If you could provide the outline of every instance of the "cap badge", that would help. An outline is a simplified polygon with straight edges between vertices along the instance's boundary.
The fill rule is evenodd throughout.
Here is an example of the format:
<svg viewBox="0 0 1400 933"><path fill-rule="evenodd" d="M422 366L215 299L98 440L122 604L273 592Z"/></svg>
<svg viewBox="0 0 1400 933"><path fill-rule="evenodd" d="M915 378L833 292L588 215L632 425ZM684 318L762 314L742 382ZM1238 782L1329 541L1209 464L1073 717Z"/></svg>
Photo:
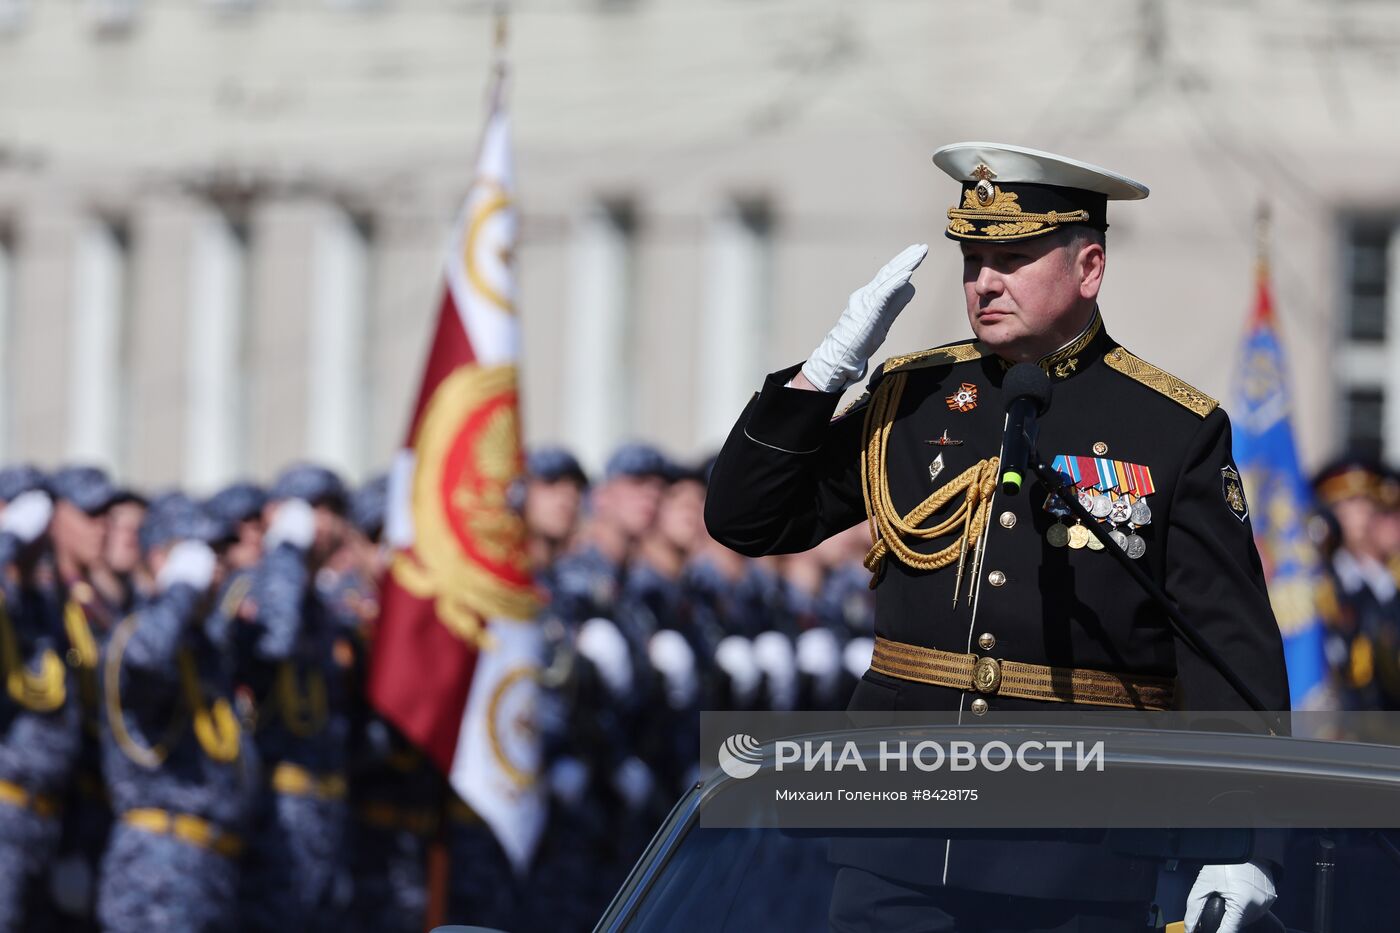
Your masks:
<svg viewBox="0 0 1400 933"><path fill-rule="evenodd" d="M984 208L990 206L995 198L996 192L991 180L996 177L996 173L984 163L979 163L970 173L977 181L974 191L978 204Z"/></svg>

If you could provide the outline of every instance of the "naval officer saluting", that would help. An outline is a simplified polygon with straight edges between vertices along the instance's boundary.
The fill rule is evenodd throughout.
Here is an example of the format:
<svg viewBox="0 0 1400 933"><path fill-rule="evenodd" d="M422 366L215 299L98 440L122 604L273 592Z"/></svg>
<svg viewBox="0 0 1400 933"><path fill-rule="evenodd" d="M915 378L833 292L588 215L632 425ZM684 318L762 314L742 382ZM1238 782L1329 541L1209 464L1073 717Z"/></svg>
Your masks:
<svg viewBox="0 0 1400 933"><path fill-rule="evenodd" d="M1053 404L1039 419L1038 449L1055 468L1071 477L1082 502L1270 710L1288 709L1282 649L1231 448L1229 420L1215 400L1121 346L1108 334L1097 300L1105 271L1106 202L1144 198L1146 187L1119 174L1058 155L998 144L964 143L940 148L933 162L962 185L958 203L949 209L946 235L961 246L966 313L975 339L890 358L876 370L861 401L833 419L841 391L862 378L894 319L914 294L909 279L928 249L911 245L854 294L835 326L805 363L774 373L741 415L715 464L705 514L713 537L748 556L802 551L868 517L875 535L867 560L876 592L875 658L850 702L853 709L962 711L1080 708L1246 710L1247 703L1212 664L1174 638L1166 615L1036 481L1016 497L999 494L1005 374L1017 362L1037 363L1053 384ZM1075 881L1044 865L1023 879L1028 897L1074 897ZM1251 915L1273 898L1247 892L1252 874L1235 900ZM950 888L959 885L957 861L946 875Z"/></svg>

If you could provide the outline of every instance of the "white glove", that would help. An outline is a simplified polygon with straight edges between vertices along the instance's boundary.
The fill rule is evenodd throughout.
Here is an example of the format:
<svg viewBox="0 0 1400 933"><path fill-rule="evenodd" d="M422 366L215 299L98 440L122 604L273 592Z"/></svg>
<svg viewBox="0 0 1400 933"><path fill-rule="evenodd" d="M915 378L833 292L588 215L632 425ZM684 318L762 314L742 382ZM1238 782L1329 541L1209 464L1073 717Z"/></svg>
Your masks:
<svg viewBox="0 0 1400 933"><path fill-rule="evenodd" d="M655 633L648 642L648 655L652 665L662 676L668 702L673 709L685 709L694 699L699 689L694 652L690 645L679 632L664 629Z"/></svg>
<svg viewBox="0 0 1400 933"><path fill-rule="evenodd" d="M916 244L908 247L883 267L870 283L850 295L847 307L836 324L804 364L801 372L818 390L831 393L839 392L864 376L869 358L882 344L892 323L914 294L914 288L908 281L927 253L928 244Z"/></svg>
<svg viewBox="0 0 1400 933"><path fill-rule="evenodd" d="M730 635L721 640L716 647L714 659L717 666L729 677L735 701L741 705L745 705L752 700L760 684L762 674L754 658L752 643L741 635Z"/></svg>
<svg viewBox="0 0 1400 933"><path fill-rule="evenodd" d="M280 503L265 535L264 544L267 550L273 550L283 542L302 550L309 548L315 536L315 514L311 505L302 499L287 499Z"/></svg>
<svg viewBox="0 0 1400 933"><path fill-rule="evenodd" d="M1207 865L1202 867L1187 897L1184 924L1187 932L1195 929L1206 901L1211 894L1218 893L1224 898L1227 907L1218 933L1236 933L1265 914L1278 897L1269 871L1253 861L1239 864Z"/></svg>
<svg viewBox="0 0 1400 933"><path fill-rule="evenodd" d="M0 514L0 533L8 533L13 535L26 545L32 543L40 537L48 527L53 511L52 501L45 491L35 489L20 494L8 503Z"/></svg>
<svg viewBox="0 0 1400 933"><path fill-rule="evenodd" d="M634 675L628 643L615 624L609 620L600 617L590 619L581 626L576 641L577 652L592 662L612 697L619 698L627 696L631 691Z"/></svg>
<svg viewBox="0 0 1400 933"><path fill-rule="evenodd" d="M618 766L612 777L613 788L624 800L629 808L634 811L640 809L652 792L654 781L651 771L646 764L634 756L630 756Z"/></svg>
<svg viewBox="0 0 1400 933"><path fill-rule="evenodd" d="M873 659L874 643L873 639L866 637L859 637L850 639L842 650L842 663L848 673L857 679L861 679L865 673L870 667Z"/></svg>
<svg viewBox="0 0 1400 933"><path fill-rule="evenodd" d="M796 665L793 647L787 636L775 630L767 630L757 635L752 642L754 661L767 680L770 693L769 700L775 710L789 710L794 708L796 701Z"/></svg>
<svg viewBox="0 0 1400 933"><path fill-rule="evenodd" d="M841 666L841 651L834 634L828 628L818 627L801 632L796 640L796 664L799 671L815 680L817 692L825 696L833 692L840 676Z"/></svg>
<svg viewBox="0 0 1400 933"><path fill-rule="evenodd" d="M186 584L199 591L206 590L212 581L217 560L213 551L207 544L198 541L186 540L173 545L157 576L157 586L163 592L178 584Z"/></svg>
<svg viewBox="0 0 1400 933"><path fill-rule="evenodd" d="M583 799L589 785L589 775L587 767L575 757L562 757L555 762L549 772L549 783L552 793L565 804L572 807L578 805Z"/></svg>

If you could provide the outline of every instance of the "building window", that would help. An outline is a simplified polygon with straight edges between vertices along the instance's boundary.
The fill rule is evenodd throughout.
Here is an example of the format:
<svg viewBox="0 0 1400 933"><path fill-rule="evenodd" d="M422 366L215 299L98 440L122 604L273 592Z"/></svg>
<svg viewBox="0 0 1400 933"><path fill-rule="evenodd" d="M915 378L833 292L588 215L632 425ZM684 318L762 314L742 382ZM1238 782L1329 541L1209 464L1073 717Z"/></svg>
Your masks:
<svg viewBox="0 0 1400 933"><path fill-rule="evenodd" d="M1400 221L1400 216L1384 217L1368 216L1343 223L1344 315L1337 364L1338 396L1340 408L1341 450L1393 460L1400 459L1400 338Z"/></svg>
<svg viewBox="0 0 1400 933"><path fill-rule="evenodd" d="M207 493L242 475L247 461L249 382L247 360L248 280L249 230L242 218L212 207L196 222L192 253L191 286L186 355L185 480L188 488Z"/></svg>
<svg viewBox="0 0 1400 933"><path fill-rule="evenodd" d="M700 439L707 449L717 449L732 427L735 412L740 411L766 371L767 345L771 322L771 218L767 206L760 201L740 200L731 202L708 228L705 306L698 337L700 345L700 372L705 374L706 391L696 394Z"/></svg>
<svg viewBox="0 0 1400 933"><path fill-rule="evenodd" d="M74 304L71 322L67 453L70 459L118 470L124 459L123 445L128 435L125 414L125 381L129 299L129 239L124 225L105 219L93 219L80 231L75 258Z"/></svg>
<svg viewBox="0 0 1400 933"><path fill-rule="evenodd" d="M330 208L317 225L312 256L312 293L308 347L308 456L352 479L360 479L367 453L363 443L369 432L363 422L369 407L370 392L367 355L370 285L370 226L339 208Z"/></svg>
<svg viewBox="0 0 1400 933"><path fill-rule="evenodd" d="M634 356L635 334L635 260L636 214L630 202L614 201L595 203L577 221L573 235L568 353L568 430L570 442L588 469L600 470L610 449L634 430L636 405Z"/></svg>
<svg viewBox="0 0 1400 933"><path fill-rule="evenodd" d="M1389 274L1387 254L1391 235L1390 225L1356 224L1348 233L1348 283L1346 323L1347 340L1359 342L1384 342L1387 333L1386 306Z"/></svg>
<svg viewBox="0 0 1400 933"><path fill-rule="evenodd" d="M1384 393L1379 389L1353 389L1345 395L1345 430L1348 441L1347 450L1353 453L1377 459L1382 458L1384 447Z"/></svg>

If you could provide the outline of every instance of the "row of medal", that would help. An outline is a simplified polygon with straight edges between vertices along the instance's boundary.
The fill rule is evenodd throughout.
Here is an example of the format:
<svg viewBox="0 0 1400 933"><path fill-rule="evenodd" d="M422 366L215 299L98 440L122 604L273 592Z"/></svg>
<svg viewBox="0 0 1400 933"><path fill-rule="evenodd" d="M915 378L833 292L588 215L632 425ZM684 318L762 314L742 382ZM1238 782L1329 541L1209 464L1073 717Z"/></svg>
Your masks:
<svg viewBox="0 0 1400 933"><path fill-rule="evenodd" d="M1143 466L1096 458L1059 455L1052 464L1066 483L1076 487L1080 505L1095 518L1112 526L1108 536L1133 559L1141 558L1146 552L1146 542L1136 531L1152 522L1152 514L1145 497L1155 490L1149 469ZM1060 521L1047 528L1046 539L1051 546L1078 549L1103 550L1104 544L1076 519L1072 526ZM1043 508L1061 520L1073 517L1069 508L1051 493Z"/></svg>

